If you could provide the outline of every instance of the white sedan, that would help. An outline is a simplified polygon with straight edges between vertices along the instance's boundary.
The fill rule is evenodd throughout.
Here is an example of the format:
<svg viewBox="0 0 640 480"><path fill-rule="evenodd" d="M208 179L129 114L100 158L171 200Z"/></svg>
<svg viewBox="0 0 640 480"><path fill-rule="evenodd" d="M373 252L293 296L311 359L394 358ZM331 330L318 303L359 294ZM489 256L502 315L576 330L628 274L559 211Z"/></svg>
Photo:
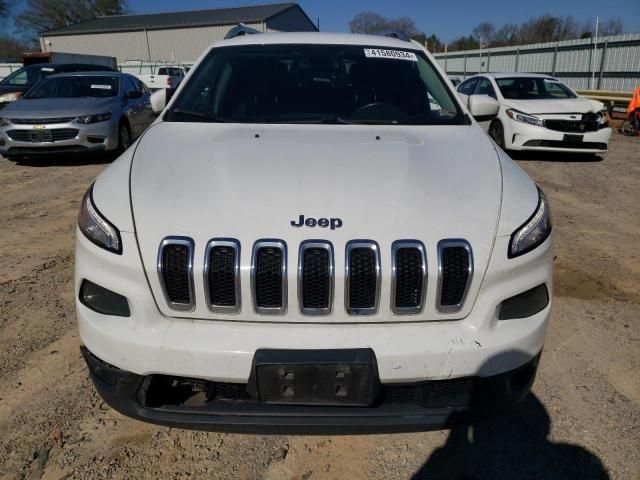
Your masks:
<svg viewBox="0 0 640 480"><path fill-rule="evenodd" d="M581 97L561 81L548 75L538 74L497 73L474 75L456 87L460 96L466 104L472 95L487 95L497 100L500 104L500 110L496 119L480 123L499 146L506 150L538 150L589 153L602 153L607 151L611 130L608 126L607 119L603 111L604 106L601 102Z"/></svg>

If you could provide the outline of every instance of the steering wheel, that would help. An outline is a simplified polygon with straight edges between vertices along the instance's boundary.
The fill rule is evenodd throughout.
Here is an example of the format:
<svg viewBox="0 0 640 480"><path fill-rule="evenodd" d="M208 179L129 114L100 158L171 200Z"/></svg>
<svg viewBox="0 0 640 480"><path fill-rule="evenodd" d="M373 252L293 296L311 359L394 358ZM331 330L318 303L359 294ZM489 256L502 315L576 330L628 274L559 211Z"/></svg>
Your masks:
<svg viewBox="0 0 640 480"><path fill-rule="evenodd" d="M356 120L368 120L366 119L374 120L383 119L398 120L407 119L408 115L401 109L393 103L380 101L381 102L372 102L356 109L350 116L351 119Z"/></svg>

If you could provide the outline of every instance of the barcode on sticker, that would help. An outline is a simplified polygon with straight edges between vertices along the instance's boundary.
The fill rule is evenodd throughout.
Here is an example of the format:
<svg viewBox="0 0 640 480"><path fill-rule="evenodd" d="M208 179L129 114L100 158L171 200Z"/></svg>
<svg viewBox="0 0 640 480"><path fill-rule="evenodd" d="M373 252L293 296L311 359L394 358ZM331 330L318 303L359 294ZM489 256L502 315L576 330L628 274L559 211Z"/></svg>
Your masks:
<svg viewBox="0 0 640 480"><path fill-rule="evenodd" d="M112 87L109 85L104 85L92 84L91 87L93 89L99 89L110 90Z"/></svg>
<svg viewBox="0 0 640 480"><path fill-rule="evenodd" d="M395 59L411 61L417 62L418 60L416 54L412 52L397 50L375 49L364 49L365 56L369 58L380 58Z"/></svg>

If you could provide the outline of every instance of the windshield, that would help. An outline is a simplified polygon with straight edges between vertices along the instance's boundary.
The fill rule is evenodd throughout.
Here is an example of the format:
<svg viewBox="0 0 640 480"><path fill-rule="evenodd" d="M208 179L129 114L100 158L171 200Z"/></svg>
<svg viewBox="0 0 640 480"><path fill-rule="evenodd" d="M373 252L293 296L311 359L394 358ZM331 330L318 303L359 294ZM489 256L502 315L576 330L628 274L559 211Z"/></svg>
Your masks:
<svg viewBox="0 0 640 480"><path fill-rule="evenodd" d="M248 123L363 123L396 124L465 124L466 120L451 93L433 66L421 52L412 50L380 49L363 46L286 44L288 45L256 45L218 48L211 51L197 68L165 117L167 121L235 122Z"/></svg>
<svg viewBox="0 0 640 480"><path fill-rule="evenodd" d="M45 98L63 98L86 97L96 97L100 98L117 96L118 92L118 77L96 76L65 76L63 77L57 77L47 78L38 84L27 93L24 98L40 99Z"/></svg>
<svg viewBox="0 0 640 480"><path fill-rule="evenodd" d="M577 97L568 87L561 82L553 78L529 77L515 77L513 78L498 78L496 81L504 98L510 99L534 100L539 99L568 99Z"/></svg>
<svg viewBox="0 0 640 480"><path fill-rule="evenodd" d="M0 85L6 85L20 87L30 86L34 85L46 76L55 73L55 69L51 67L44 67L40 65L33 65L31 66L23 67L17 70L5 78L0 83Z"/></svg>

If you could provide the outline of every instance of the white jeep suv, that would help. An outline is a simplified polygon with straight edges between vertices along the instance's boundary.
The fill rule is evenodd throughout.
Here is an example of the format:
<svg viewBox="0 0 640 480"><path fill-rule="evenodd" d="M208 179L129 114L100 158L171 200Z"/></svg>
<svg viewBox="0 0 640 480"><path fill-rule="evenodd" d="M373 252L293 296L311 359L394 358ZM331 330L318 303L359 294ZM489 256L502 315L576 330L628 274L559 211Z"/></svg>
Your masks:
<svg viewBox="0 0 640 480"><path fill-rule="evenodd" d="M525 396L533 383L548 323L552 285L551 225L547 200L532 180L475 123L497 115L498 104L487 96L472 97L467 110L430 54L417 43L383 36L293 33L242 35L217 43L206 51L165 107L165 91L153 95L154 108L163 110L156 122L90 186L79 212L76 252L76 307L83 352L96 388L110 405L125 414L149 422L189 428L245 432L350 433L425 430L474 421L497 413Z"/></svg>

